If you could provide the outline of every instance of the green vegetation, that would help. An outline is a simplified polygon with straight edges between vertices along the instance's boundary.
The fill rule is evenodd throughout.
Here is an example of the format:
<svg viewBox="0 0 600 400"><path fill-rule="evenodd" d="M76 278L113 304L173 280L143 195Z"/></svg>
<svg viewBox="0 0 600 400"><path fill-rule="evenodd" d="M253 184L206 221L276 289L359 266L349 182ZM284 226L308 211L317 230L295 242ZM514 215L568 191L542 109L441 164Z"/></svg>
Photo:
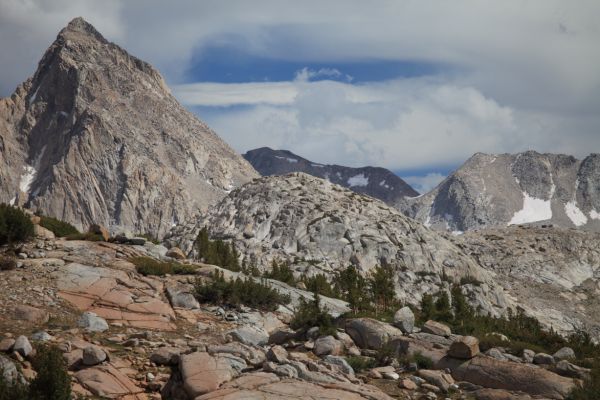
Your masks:
<svg viewBox="0 0 600 400"><path fill-rule="evenodd" d="M398 361L403 365L407 366L412 363L416 363L417 367L420 369L432 369L434 365L433 360L428 357L422 355L422 353L417 351L411 355L406 355L399 358Z"/></svg>
<svg viewBox="0 0 600 400"><path fill-rule="evenodd" d="M292 286L296 285L296 280L294 277L293 272L289 266L287 262L278 263L278 261L274 259L272 262L270 271L266 271L263 275L264 278L272 279L280 281Z"/></svg>
<svg viewBox="0 0 600 400"><path fill-rule="evenodd" d="M160 244L160 241L155 237L150 234L146 233L142 233L135 235L135 236L143 238L152 243L157 245Z"/></svg>
<svg viewBox="0 0 600 400"><path fill-rule="evenodd" d="M66 365L61 352L58 348L51 346L45 346L43 345L36 348L37 355L32 359L32 365L37 374L28 386L19 382L9 384L5 379L0 373L0 400L69 400L71 397L71 377L68 375Z"/></svg>
<svg viewBox="0 0 600 400"><path fill-rule="evenodd" d="M239 253L237 252L233 243L230 244L221 240L211 240L209 237L207 228L205 226L198 234L195 244L199 259L208 264L215 265L237 272L241 270L239 262Z"/></svg>
<svg viewBox="0 0 600 400"><path fill-rule="evenodd" d="M347 356L346 360L356 373L376 367L376 361L374 358L362 356Z"/></svg>
<svg viewBox="0 0 600 400"><path fill-rule="evenodd" d="M19 209L15 207L2 203L0 206L0 245L27 240L33 235L33 225L29 216Z"/></svg>
<svg viewBox="0 0 600 400"><path fill-rule="evenodd" d="M196 268L192 266L183 264L173 261L161 261L148 257L141 256L130 258L129 261L135 265L138 273L146 276L148 275L163 276L167 274L175 275L194 274L196 270Z"/></svg>
<svg viewBox="0 0 600 400"><path fill-rule="evenodd" d="M66 236L79 234L79 231L72 225L64 221L51 217L40 215L40 221L39 225L51 231L58 237L66 237Z"/></svg>
<svg viewBox="0 0 600 400"><path fill-rule="evenodd" d="M104 241L104 239L102 235L90 232L83 232L85 233L80 233L70 234L66 236L67 241L68 240L74 240L97 241Z"/></svg>
<svg viewBox="0 0 600 400"><path fill-rule="evenodd" d="M339 297L339 293L336 293L328 281L324 274L319 274L309 277L304 277L300 280L305 284L306 290L315 293L328 297Z"/></svg>
<svg viewBox="0 0 600 400"><path fill-rule="evenodd" d="M254 277L258 277L262 276L260 271L255 264L248 265L245 258L244 258L242 262L241 271L243 274Z"/></svg>
<svg viewBox="0 0 600 400"><path fill-rule="evenodd" d="M589 379L585 380L582 386L574 389L567 399L572 400L595 400L600 399L600 360L597 359L595 365L592 366L592 370Z"/></svg>
<svg viewBox="0 0 600 400"><path fill-rule="evenodd" d="M321 304L320 296L316 293L313 294L313 299L309 301L302 299L300 305L296 311L290 325L294 329L308 329L317 326L321 335L331 335L335 334L336 330L333 319L326 309Z"/></svg>
<svg viewBox="0 0 600 400"><path fill-rule="evenodd" d="M264 282L256 282L252 279L241 280L241 278L225 280L223 272L217 271L211 275L211 282L204 282L199 279L196 282L196 297L201 302L205 302L222 305L223 304L233 306L243 305L263 310L275 310L281 304L287 304L291 301L289 296L280 294L277 290L273 289Z"/></svg>

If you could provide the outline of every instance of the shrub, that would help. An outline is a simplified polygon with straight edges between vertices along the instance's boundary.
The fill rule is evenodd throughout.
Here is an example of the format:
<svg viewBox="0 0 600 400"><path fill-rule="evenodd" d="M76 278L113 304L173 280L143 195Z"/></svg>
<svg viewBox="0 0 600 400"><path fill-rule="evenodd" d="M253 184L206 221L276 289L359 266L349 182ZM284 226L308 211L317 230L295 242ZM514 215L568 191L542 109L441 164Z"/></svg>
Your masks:
<svg viewBox="0 0 600 400"><path fill-rule="evenodd" d="M217 271L211 275L211 282L204 282L198 279L196 283L196 287L195 291L197 299L201 302L206 302L216 304L224 304L232 306L236 306L243 305L263 310L273 311L281 304L285 305L289 303L290 299L289 295L283 295L263 282L257 282L250 278L243 280L241 278L226 280L223 273Z"/></svg>
<svg viewBox="0 0 600 400"><path fill-rule="evenodd" d="M28 240L33 234L33 225L29 216L19 209L15 207L2 203L0 206L0 245L10 243Z"/></svg>
<svg viewBox="0 0 600 400"><path fill-rule="evenodd" d="M412 363L416 363L419 369L433 369L434 364L431 358L422 355L422 353L417 351L411 355L407 355L405 356L399 357L398 361L402 364L406 366Z"/></svg>
<svg viewBox="0 0 600 400"><path fill-rule="evenodd" d="M303 277L302 282L306 285L306 290L312 292L317 293L324 296L331 297L338 297L339 294L335 292L324 274L319 274L309 277Z"/></svg>
<svg viewBox="0 0 600 400"><path fill-rule="evenodd" d="M581 387L576 387L571 393L568 398L570 400L595 400L600 399L600 360L596 360L595 364L592 368L589 379L586 379Z"/></svg>
<svg viewBox="0 0 600 400"><path fill-rule="evenodd" d="M294 286L296 282L293 272L289 266L286 262L279 264L276 260L272 260L271 271L266 271L263 275L263 277L280 281L285 283L291 286Z"/></svg>
<svg viewBox="0 0 600 400"><path fill-rule="evenodd" d="M361 356L349 356L345 359L355 372L359 372L370 369L376 367L376 361L374 358Z"/></svg>
<svg viewBox="0 0 600 400"><path fill-rule="evenodd" d="M39 225L51 231L58 237L65 237L71 235L79 234L79 231L72 225L66 222L52 217L44 216L40 216L40 221Z"/></svg>
<svg viewBox="0 0 600 400"><path fill-rule="evenodd" d="M68 373L64 359L60 350L54 346L49 346L43 345L36 348L36 355L32 361L32 365L37 374L35 378L30 382L29 386L20 382L16 382L9 384L1 373L0 376L0 400L71 400L71 378Z"/></svg>
<svg viewBox="0 0 600 400"><path fill-rule="evenodd" d="M294 315L290 325L294 329L308 329L317 326L321 335L333 335L336 331L331 315L327 311L321 304L320 297L317 293L313 293L313 300L307 301L303 298L300 300L300 304Z"/></svg>
<svg viewBox="0 0 600 400"><path fill-rule="evenodd" d="M68 240L73 240L96 241L104 241L104 239L102 235L90 232L83 232L85 233L80 233L70 234L66 236L67 241Z"/></svg>
<svg viewBox="0 0 600 400"><path fill-rule="evenodd" d="M168 274L174 275L195 274L196 268L192 266L183 264L173 261L161 261L148 257L141 256L135 257L129 259L136 267L137 272L145 276L149 275L162 276Z"/></svg>
<svg viewBox="0 0 600 400"><path fill-rule="evenodd" d="M146 233L142 233L135 235L135 236L143 238L147 240L147 241L157 245L160 244L160 241L155 237L150 234Z"/></svg>
<svg viewBox="0 0 600 400"><path fill-rule="evenodd" d="M239 262L239 253L237 252L233 243L230 244L221 240L211 240L209 237L207 228L203 227L199 233L196 239L195 245L199 258L206 263L219 266L236 272L241 270Z"/></svg>
<svg viewBox="0 0 600 400"><path fill-rule="evenodd" d="M0 271L8 270L12 270L16 269L17 265L16 261L13 257L5 256L0 256Z"/></svg>
<svg viewBox="0 0 600 400"><path fill-rule="evenodd" d="M57 347L51 346L39 346L37 349L37 354L32 361L32 367L36 370L37 374L36 378L32 381L29 388L30 392L30 398L33 400L69 400L71 397L71 377L68 375L66 365L61 352Z"/></svg>

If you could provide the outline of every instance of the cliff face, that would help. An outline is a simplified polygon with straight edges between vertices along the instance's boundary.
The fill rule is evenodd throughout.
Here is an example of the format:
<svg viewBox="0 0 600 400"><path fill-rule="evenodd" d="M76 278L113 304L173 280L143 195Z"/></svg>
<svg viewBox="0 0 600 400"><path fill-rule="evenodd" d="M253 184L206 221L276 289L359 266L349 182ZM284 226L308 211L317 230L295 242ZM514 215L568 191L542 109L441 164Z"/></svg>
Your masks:
<svg viewBox="0 0 600 400"><path fill-rule="evenodd" d="M461 231L518 224L552 224L564 227L573 227L593 231L600 231L600 154L592 154L582 160L567 155L551 154L541 154L532 151L524 153L495 155L476 154L432 191L420 197L403 200L396 205L408 215L435 229Z"/></svg>
<svg viewBox="0 0 600 400"><path fill-rule="evenodd" d="M0 201L21 204L73 223L81 229L93 222L104 224L114 231L124 229L161 236L174 224L190 218L222 198L232 189L258 176L254 169L202 122L182 107L170 93L161 76L152 66L130 55L124 50L104 38L89 24L79 17L63 29L44 55L34 76L19 86L11 97L0 101Z"/></svg>

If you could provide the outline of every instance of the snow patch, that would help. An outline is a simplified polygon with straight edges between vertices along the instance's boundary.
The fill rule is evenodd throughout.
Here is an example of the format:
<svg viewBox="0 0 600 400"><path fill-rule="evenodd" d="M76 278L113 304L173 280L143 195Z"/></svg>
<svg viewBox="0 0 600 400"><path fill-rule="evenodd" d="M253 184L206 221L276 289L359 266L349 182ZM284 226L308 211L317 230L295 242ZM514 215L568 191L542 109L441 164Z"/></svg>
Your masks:
<svg viewBox="0 0 600 400"><path fill-rule="evenodd" d="M59 114L64 117L68 117L69 114L68 113L64 111L60 111Z"/></svg>
<svg viewBox="0 0 600 400"><path fill-rule="evenodd" d="M311 166L320 168L324 168L324 165L320 164L311 163Z"/></svg>
<svg viewBox="0 0 600 400"><path fill-rule="evenodd" d="M386 187L384 188L389 189L390 187L389 185L385 183L385 180L382 180L379 184L379 186Z"/></svg>
<svg viewBox="0 0 600 400"><path fill-rule="evenodd" d="M14 197L9 201L9 205L14 206L16 201L16 197Z"/></svg>
<svg viewBox="0 0 600 400"><path fill-rule="evenodd" d="M588 220L586 216L577 206L576 202L574 200L566 203L565 206L565 211L567 215L571 220L575 226L580 226L586 224Z"/></svg>
<svg viewBox="0 0 600 400"><path fill-rule="evenodd" d="M363 186L367 186L369 183L369 179L366 177L362 173L351 177L347 180L348 185L352 187Z"/></svg>
<svg viewBox="0 0 600 400"><path fill-rule="evenodd" d="M37 173L36 169L33 166L27 165L25 167L25 173L21 176L20 181L19 187L21 192L28 194L32 183Z"/></svg>
<svg viewBox="0 0 600 400"><path fill-rule="evenodd" d="M296 163L299 161L296 159L286 157L278 156L274 156L279 159L283 159L290 163Z"/></svg>
<svg viewBox="0 0 600 400"><path fill-rule="evenodd" d="M458 230L454 230L456 231L452 231L451 233L453 236L457 236L465 234L463 233L465 232Z"/></svg>
<svg viewBox="0 0 600 400"><path fill-rule="evenodd" d="M600 220L600 213L598 212L594 209L592 209L589 214L591 219Z"/></svg>
<svg viewBox="0 0 600 400"><path fill-rule="evenodd" d="M40 86L38 86L38 87L32 96L29 101L29 104L32 104L35 100L37 97L37 96Z"/></svg>
<svg viewBox="0 0 600 400"><path fill-rule="evenodd" d="M523 191L524 200L522 209L514 214L508 225L529 223L539 221L547 220L552 218L551 204L550 200L545 200L532 197L527 193Z"/></svg>

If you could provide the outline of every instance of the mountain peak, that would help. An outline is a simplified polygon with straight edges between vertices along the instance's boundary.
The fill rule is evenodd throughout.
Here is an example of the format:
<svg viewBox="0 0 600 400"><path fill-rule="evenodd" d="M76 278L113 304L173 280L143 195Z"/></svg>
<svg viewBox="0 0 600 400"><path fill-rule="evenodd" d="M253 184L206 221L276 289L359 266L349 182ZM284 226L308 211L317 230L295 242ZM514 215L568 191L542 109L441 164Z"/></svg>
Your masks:
<svg viewBox="0 0 600 400"><path fill-rule="evenodd" d="M61 30L58 36L66 38L71 39L73 38L73 34L78 35L82 35L91 36L100 41L106 42L106 39L96 29L93 25L88 22L82 17L77 17L72 20L68 23L66 27Z"/></svg>

